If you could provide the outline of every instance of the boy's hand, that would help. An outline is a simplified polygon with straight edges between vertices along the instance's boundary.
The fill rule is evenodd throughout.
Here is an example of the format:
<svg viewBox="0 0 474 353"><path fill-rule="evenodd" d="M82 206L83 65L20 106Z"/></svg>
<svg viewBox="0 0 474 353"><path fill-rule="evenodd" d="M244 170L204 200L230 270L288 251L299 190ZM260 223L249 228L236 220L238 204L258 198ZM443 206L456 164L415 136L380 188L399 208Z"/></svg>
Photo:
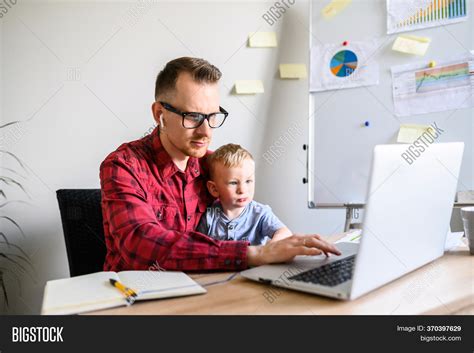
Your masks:
<svg viewBox="0 0 474 353"><path fill-rule="evenodd" d="M296 255L309 255L311 256L318 255L324 253L327 257L330 252L336 255L341 255L340 251L333 245L327 242L320 236L316 234L307 235L296 234L275 242L270 242L263 246L249 246L247 252L248 266L257 266L265 264L286 262L293 260Z"/></svg>
<svg viewBox="0 0 474 353"><path fill-rule="evenodd" d="M274 242L290 237L291 235L292 237L292 232L287 228L285 227L277 230L273 235L272 239L269 241Z"/></svg>

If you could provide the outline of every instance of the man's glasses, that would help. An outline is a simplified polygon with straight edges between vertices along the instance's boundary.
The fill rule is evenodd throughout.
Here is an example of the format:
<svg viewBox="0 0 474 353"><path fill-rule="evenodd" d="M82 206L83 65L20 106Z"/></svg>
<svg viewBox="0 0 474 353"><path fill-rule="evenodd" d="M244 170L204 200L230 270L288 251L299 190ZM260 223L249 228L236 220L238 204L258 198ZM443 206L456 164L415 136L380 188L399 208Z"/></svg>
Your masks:
<svg viewBox="0 0 474 353"><path fill-rule="evenodd" d="M182 112L178 110L169 104L165 102L159 102L165 109L178 115L182 116L182 124L184 128L189 129L193 129L198 128L207 118L210 128L218 128L222 126L229 113L221 107L219 107L220 111L215 113L206 114L195 112Z"/></svg>

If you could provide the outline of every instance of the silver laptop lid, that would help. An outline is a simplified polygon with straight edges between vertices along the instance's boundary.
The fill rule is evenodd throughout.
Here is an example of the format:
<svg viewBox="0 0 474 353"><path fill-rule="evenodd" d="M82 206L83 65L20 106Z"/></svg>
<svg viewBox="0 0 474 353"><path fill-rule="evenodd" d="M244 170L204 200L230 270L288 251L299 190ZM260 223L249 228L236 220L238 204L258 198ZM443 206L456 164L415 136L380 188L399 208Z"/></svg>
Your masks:
<svg viewBox="0 0 474 353"><path fill-rule="evenodd" d="M379 145L374 148L372 167L365 212L364 213L362 236L356 261L350 299L358 297L415 269L443 255L445 239L447 234L457 185L464 147L464 143L440 143L429 145L418 157L409 159L405 154L410 145Z"/></svg>

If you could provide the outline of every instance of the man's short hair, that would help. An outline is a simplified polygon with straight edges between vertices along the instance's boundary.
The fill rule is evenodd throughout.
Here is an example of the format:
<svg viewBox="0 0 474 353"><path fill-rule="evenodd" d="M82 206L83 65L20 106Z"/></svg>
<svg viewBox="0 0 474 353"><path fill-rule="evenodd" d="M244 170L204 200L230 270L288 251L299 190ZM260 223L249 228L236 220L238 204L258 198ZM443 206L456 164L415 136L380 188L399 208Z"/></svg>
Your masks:
<svg viewBox="0 0 474 353"><path fill-rule="evenodd" d="M241 165L244 160L249 159L254 161L254 159L250 152L245 149L239 145L230 143L220 147L215 151L211 154L207 156L207 161L210 175L211 179L213 178L215 165L218 163L222 163L226 167L236 167Z"/></svg>
<svg viewBox="0 0 474 353"><path fill-rule="evenodd" d="M174 91L176 87L176 82L180 73L184 72L188 72L197 83L215 83L220 79L222 75L219 69L205 60L200 58L186 57L181 57L168 62L163 69L159 73L156 80L155 89L155 100L159 100L157 98L166 96Z"/></svg>

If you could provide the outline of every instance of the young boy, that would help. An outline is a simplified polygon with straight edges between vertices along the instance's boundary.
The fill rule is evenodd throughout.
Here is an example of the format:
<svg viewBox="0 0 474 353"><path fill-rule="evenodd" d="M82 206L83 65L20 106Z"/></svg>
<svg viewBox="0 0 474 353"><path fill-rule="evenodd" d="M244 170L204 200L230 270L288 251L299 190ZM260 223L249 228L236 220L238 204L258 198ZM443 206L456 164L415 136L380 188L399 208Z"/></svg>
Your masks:
<svg viewBox="0 0 474 353"><path fill-rule="evenodd" d="M262 245L269 241L277 241L292 235L291 231L274 215L269 206L253 201L255 165L252 155L238 144L227 144L219 148L207 157L210 179L207 183L208 191L217 199L203 216L196 230L219 240L247 240L253 245Z"/></svg>

